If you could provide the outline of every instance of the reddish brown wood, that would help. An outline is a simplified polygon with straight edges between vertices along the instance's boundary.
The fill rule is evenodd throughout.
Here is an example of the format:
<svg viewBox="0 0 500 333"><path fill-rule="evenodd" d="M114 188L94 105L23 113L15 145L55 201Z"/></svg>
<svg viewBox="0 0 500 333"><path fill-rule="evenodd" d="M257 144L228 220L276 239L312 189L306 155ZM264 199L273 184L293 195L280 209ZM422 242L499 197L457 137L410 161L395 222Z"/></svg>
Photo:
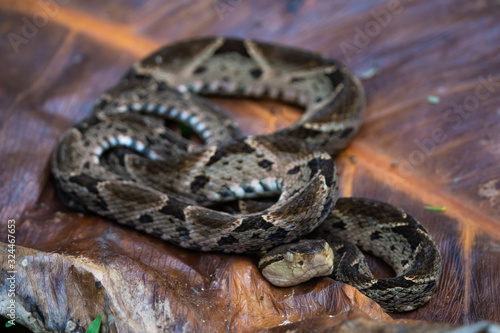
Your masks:
<svg viewBox="0 0 500 333"><path fill-rule="evenodd" d="M500 322L500 226L500 118L499 5L492 1L312 1L174 1L70 2L47 7L43 2L0 1L0 110L0 235L5 242L7 219L17 219L19 254L33 264L26 269L19 299L37 314L34 304L48 306L40 310L48 322L60 324L66 320L64 309L70 309L84 328L97 313L107 313L101 291L95 285L95 271L117 276L122 280L108 279L105 287L118 289L116 281L126 282L134 292L139 285L145 289L143 304L151 310L168 299L172 316L160 323L172 323L172 329L179 329L188 322L196 327L241 330L261 329L337 313L345 307L361 307L373 318L383 318L378 308L355 293L338 301L334 298L349 289L326 278L286 290L269 287L256 271L254 257L192 253L96 217L83 217L61 206L54 196L49 167L50 154L62 132L89 113L93 100L115 83L133 62L169 42L195 36L224 35L255 38L310 49L341 60L362 78L367 94L367 112L363 127L349 148L337 158L343 195L371 197L397 205L412 213L435 237L443 254L444 270L436 296L423 309L391 317L457 324L465 324L483 320ZM217 99L244 127L245 134L270 132L298 119L298 111L276 103ZM448 207L445 213L426 211L425 205ZM124 303L110 312L132 311L131 303ZM372 261L376 274L387 274L387 270ZM56 297L59 292L73 301L67 304ZM427 101L430 95L440 97L438 105ZM44 290L54 301L43 304ZM48 17L29 30L36 18ZM78 296L69 289L78 285ZM217 326L226 319L229 326Z"/></svg>

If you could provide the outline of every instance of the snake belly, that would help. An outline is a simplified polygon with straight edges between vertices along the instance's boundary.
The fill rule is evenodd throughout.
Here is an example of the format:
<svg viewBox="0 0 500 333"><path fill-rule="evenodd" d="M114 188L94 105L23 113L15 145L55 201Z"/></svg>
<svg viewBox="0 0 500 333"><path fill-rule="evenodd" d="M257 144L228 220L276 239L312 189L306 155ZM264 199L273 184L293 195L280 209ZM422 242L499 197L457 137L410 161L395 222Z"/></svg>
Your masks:
<svg viewBox="0 0 500 333"><path fill-rule="evenodd" d="M364 110L364 92L360 83L347 68L336 61L307 51L254 41L219 37L196 39L178 42L163 48L134 65L120 82L101 96L94 106L91 115L77 124L62 136L52 157L52 168L59 196L68 206L100 215L151 234L183 247L198 250L236 253L261 251L294 241L310 233L330 217L337 201L338 185L336 170L332 158L347 145L359 128ZM301 106L306 111L297 122L277 132L267 135L241 137L237 125L219 108L199 95L215 95L275 99ZM233 214L210 208L215 204L262 197L278 197L277 201L259 211ZM165 125L168 120L188 125L203 140L203 146L180 137ZM411 244L414 234L425 230L417 223L410 233L403 233L397 241ZM438 251L430 235L418 245ZM426 273L437 275L435 267L426 267Z"/></svg>

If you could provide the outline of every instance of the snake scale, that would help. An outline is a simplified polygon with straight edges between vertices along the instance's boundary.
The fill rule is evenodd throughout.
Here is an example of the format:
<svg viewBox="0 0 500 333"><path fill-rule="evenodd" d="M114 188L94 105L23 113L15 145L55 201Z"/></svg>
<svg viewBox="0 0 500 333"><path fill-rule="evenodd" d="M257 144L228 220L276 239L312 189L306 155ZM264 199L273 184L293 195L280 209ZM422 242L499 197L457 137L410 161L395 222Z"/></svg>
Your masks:
<svg viewBox="0 0 500 333"><path fill-rule="evenodd" d="M237 253L249 253L272 249L260 259L259 266L267 279L278 286L293 285L317 275L327 275L354 286L379 303L388 311L407 311L415 309L430 299L436 288L441 269L441 258L434 240L419 223L400 209L371 199L345 198L337 200L338 186L337 174L332 158L347 145L359 128L364 110L364 91L360 83L347 68L336 61L307 51L255 41L217 37L181 41L162 48L136 64L117 84L98 99L90 116L81 121L63 135L52 157L52 169L60 199L68 206L100 215L159 237L182 247L195 250ZM306 110L295 124L271 134L242 137L236 124L218 107L200 96L212 94L231 97L271 98L298 105ZM396 277L384 279L374 278L357 246L382 258L394 268ZM181 137L167 126L170 120L190 127L204 143L199 144ZM240 200L240 208L233 211L216 206L231 205ZM288 245L308 234L310 240Z"/></svg>

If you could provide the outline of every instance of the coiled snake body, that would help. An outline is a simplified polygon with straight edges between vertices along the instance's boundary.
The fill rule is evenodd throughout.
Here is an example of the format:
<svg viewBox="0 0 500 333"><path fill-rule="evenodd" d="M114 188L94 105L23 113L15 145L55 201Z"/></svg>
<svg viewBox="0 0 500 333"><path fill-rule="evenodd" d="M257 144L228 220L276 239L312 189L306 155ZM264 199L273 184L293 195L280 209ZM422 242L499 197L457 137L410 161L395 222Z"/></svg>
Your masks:
<svg viewBox="0 0 500 333"><path fill-rule="evenodd" d="M158 51L135 65L123 79L97 101L92 114L64 134L53 155L52 166L60 198L69 206L101 215L190 249L239 253L267 250L296 240L305 235L328 240L301 241L298 245L285 245L267 253L259 263L265 277L277 285L293 285L310 278L313 272L333 277L356 287L390 311L412 310L427 301L435 290L441 267L439 252L433 240L421 225L400 209L370 199L344 198L337 201L338 183L332 157L347 144L359 128L364 109L364 94L361 84L346 68L337 62L306 51L253 41L221 38L202 38L173 44ZM305 108L305 114L295 124L270 135L241 137L235 124L216 106L201 98L197 94L214 94L226 96L267 97L297 104ZM389 279L374 279L357 247L339 238L340 236L381 257L393 267L397 276ZM278 201L269 204L255 201L257 207L231 213L214 209L212 205L247 199L278 196ZM200 146L178 136L165 125L166 118L186 124L205 142ZM334 270L330 262L338 264Z"/></svg>

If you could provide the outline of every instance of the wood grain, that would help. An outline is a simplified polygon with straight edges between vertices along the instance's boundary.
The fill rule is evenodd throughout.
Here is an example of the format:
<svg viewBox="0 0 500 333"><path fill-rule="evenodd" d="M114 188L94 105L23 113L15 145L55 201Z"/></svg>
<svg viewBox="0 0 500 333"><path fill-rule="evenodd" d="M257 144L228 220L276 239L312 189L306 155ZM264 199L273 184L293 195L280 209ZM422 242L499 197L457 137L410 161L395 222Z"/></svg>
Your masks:
<svg viewBox="0 0 500 333"><path fill-rule="evenodd" d="M180 287L171 285L176 278L199 279L198 287L215 283L199 265L202 260L214 270L217 264L236 283L249 289L248 283L261 283L255 289L264 286L249 257L194 253L163 244L152 238L95 217L83 217L61 206L55 197L49 167L49 157L60 135L73 124L87 115L94 100L119 79L132 63L165 44L188 37L214 35L247 37L310 49L337 58L362 77L367 94L367 113L361 130L347 150L337 158L343 195L375 198L403 208L420 220L436 239L443 254L444 270L437 294L430 303L417 311L391 317L457 324L465 324L483 320L500 322L500 177L500 6L496 1L353 1L349 2L318 0L268 2L235 0L164 2L135 0L102 2L95 0L83 2L61 1L51 7L42 1L29 2L2 0L0 4L0 162L0 233L2 242L6 239L6 220L17 219L18 245L26 247L26 256L52 261L56 252L62 266L69 257L80 256L95 264L108 264L107 269L121 269L115 259L130 255L134 268L126 274L139 276L141 266L155 277L147 282L163 290L160 295L177 298ZM281 311L287 302L278 288L267 289L272 300L264 305L253 298L251 287L244 298L231 299L246 305L215 313L207 310L204 320L229 319L244 308L245 315L231 322L231 329L262 329L341 311L342 307L313 300L333 296L339 286L324 279L294 289L304 299L295 301L301 306L313 301L316 311L294 310ZM277 103L213 99L230 110L246 134L269 132L293 122L300 114L294 109ZM184 296L193 300L189 306L208 307L212 296L189 288L181 290ZM39 271L29 283L43 291L44 275ZM267 320L256 319L260 313L274 308L279 310ZM446 212L434 212L423 209L427 206L446 206ZM386 269L371 261L374 270L384 274ZM439 96L439 104L429 103L428 96ZM175 317L172 322L180 326L185 317ZM121 244L108 253L114 242ZM160 247L160 252L145 252Z"/></svg>

